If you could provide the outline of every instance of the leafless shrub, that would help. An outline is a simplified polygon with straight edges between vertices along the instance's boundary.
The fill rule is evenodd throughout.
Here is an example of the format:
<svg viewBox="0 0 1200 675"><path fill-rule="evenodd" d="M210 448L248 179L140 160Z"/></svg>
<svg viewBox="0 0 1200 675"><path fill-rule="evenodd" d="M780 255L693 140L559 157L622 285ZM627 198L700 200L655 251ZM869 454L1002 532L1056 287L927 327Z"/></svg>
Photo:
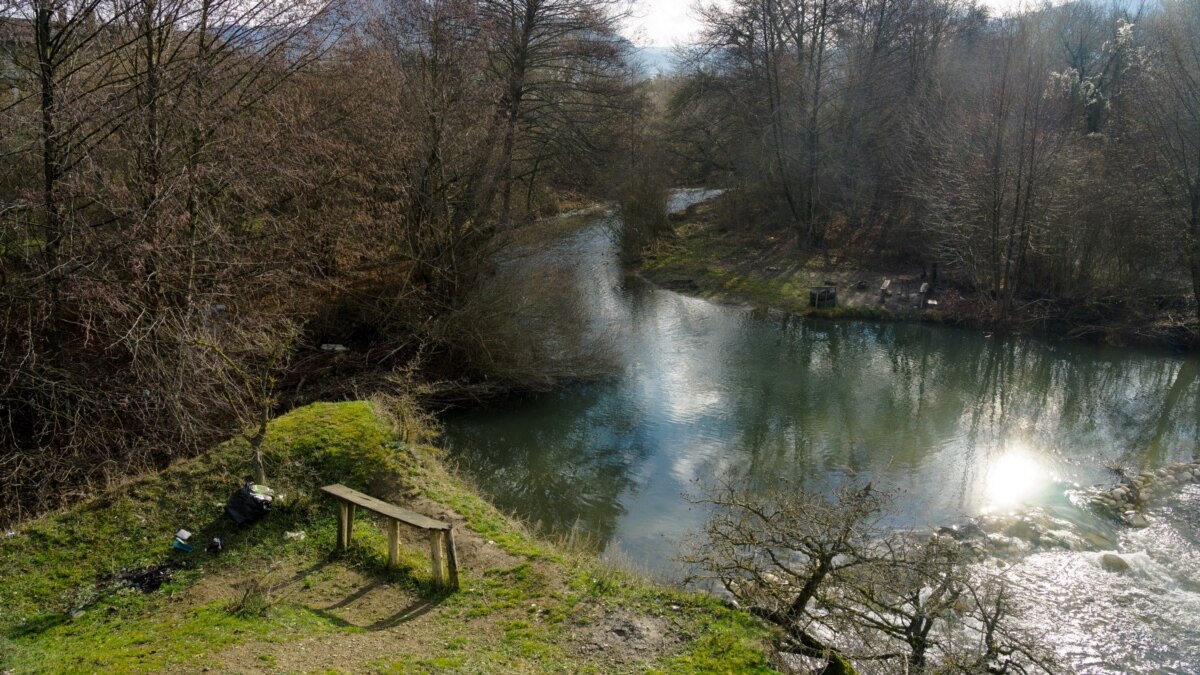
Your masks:
<svg viewBox="0 0 1200 675"><path fill-rule="evenodd" d="M531 272L535 279L518 270L501 270L466 293L462 306L432 324L427 335L431 343L441 345L458 364L462 371L506 389L543 391L570 379L596 377L612 371L607 333L592 324L593 318L571 268L552 267Z"/></svg>
<svg viewBox="0 0 1200 675"><path fill-rule="evenodd" d="M1003 577L978 564L968 550L936 538L925 540L890 530L885 524L891 497L869 485L839 487L831 497L792 486L760 492L725 485L700 502L713 511L702 533L689 548L683 560L695 568L691 583L715 584L748 611L781 627L786 632L780 650L829 660L835 665L845 660L877 672L925 672L929 670L1018 673L1053 670L1053 660L1029 637L1013 627L1013 602Z"/></svg>

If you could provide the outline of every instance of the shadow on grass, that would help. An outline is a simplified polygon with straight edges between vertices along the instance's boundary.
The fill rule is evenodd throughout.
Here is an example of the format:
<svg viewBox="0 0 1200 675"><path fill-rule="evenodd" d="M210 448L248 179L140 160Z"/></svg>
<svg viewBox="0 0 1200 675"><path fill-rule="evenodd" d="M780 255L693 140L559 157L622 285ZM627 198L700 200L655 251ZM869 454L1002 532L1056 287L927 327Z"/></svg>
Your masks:
<svg viewBox="0 0 1200 675"><path fill-rule="evenodd" d="M430 611L444 600L446 595L442 594L431 598L421 598L415 601L394 615L376 622L366 627L370 631L378 631L392 628L422 616Z"/></svg>
<svg viewBox="0 0 1200 675"><path fill-rule="evenodd" d="M51 614L44 614L30 619L20 624L15 625L6 630L4 636L9 639L17 639L35 636L65 623L69 620L67 615L62 613L55 613Z"/></svg>
<svg viewBox="0 0 1200 675"><path fill-rule="evenodd" d="M406 606L394 614L365 625L356 624L334 613L348 607L371 593L388 585L385 579L377 578L343 598L324 607L306 606L307 610L341 626L362 628L368 631L376 631L389 629L424 615L440 604L450 595L447 591L429 595L423 595L414 599Z"/></svg>

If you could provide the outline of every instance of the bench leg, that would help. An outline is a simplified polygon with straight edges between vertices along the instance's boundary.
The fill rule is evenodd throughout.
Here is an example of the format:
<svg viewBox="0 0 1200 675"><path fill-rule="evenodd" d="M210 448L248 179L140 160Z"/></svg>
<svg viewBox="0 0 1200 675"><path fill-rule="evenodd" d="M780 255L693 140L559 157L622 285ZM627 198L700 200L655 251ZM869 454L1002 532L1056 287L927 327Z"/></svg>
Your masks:
<svg viewBox="0 0 1200 675"><path fill-rule="evenodd" d="M388 542L389 546L388 551L388 567L393 568L397 567L399 555L399 529L400 525L399 521L393 520L389 520L387 525L388 531Z"/></svg>
<svg viewBox="0 0 1200 675"><path fill-rule="evenodd" d="M338 551L343 551L347 548L346 533L346 525L348 514L348 503L338 500L338 517L337 540L337 547Z"/></svg>
<svg viewBox="0 0 1200 675"><path fill-rule="evenodd" d="M355 513L355 505L343 501L339 501L339 511L338 538L337 545L339 551L344 551L349 548L351 538L353 521Z"/></svg>
<svg viewBox="0 0 1200 675"><path fill-rule="evenodd" d="M459 586L456 549L454 541L453 530L451 529L446 531L445 536L447 563L449 578L449 588L453 590L457 590Z"/></svg>
<svg viewBox="0 0 1200 675"><path fill-rule="evenodd" d="M429 541L431 556L433 576L433 584L435 588L442 589L446 587L446 582L444 569L443 540L444 536L442 531L438 530L431 530L429 534Z"/></svg>

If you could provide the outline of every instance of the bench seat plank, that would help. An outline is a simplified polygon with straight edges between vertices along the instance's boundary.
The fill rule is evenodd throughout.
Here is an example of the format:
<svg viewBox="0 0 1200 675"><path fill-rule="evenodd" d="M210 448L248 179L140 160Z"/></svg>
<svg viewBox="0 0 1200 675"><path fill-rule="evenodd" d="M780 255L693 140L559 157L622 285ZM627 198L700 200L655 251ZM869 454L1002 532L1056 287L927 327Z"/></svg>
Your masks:
<svg viewBox="0 0 1200 675"><path fill-rule="evenodd" d="M450 524L435 520L408 510L388 503L339 484L334 484L319 488L324 492L346 502L351 503L379 514L408 524L412 526L428 530L451 530Z"/></svg>

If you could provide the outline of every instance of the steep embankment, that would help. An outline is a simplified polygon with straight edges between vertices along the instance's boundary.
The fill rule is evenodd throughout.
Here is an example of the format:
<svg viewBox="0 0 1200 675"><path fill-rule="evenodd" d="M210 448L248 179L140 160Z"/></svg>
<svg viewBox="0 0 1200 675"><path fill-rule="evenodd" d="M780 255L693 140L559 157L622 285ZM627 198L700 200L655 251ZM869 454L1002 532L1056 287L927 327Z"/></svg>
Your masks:
<svg viewBox="0 0 1200 675"><path fill-rule="evenodd" d="M266 520L239 530L223 515L224 501L250 470L245 442L232 440L203 457L130 483L77 507L45 516L0 539L0 672L389 672L768 671L769 629L705 596L668 590L604 565L588 553L539 540L496 510L441 466L438 450L427 444L426 427L410 406L361 402L311 404L273 421L267 443L268 474L281 502ZM380 527L360 513L350 551L334 556L336 510L315 488L339 481L455 525L462 578L461 591L445 595L432 589L425 543L414 536L404 544L400 569L386 569L386 539ZM192 530L197 550L184 554L169 548L175 530ZM214 536L226 543L219 554L202 550Z"/></svg>

